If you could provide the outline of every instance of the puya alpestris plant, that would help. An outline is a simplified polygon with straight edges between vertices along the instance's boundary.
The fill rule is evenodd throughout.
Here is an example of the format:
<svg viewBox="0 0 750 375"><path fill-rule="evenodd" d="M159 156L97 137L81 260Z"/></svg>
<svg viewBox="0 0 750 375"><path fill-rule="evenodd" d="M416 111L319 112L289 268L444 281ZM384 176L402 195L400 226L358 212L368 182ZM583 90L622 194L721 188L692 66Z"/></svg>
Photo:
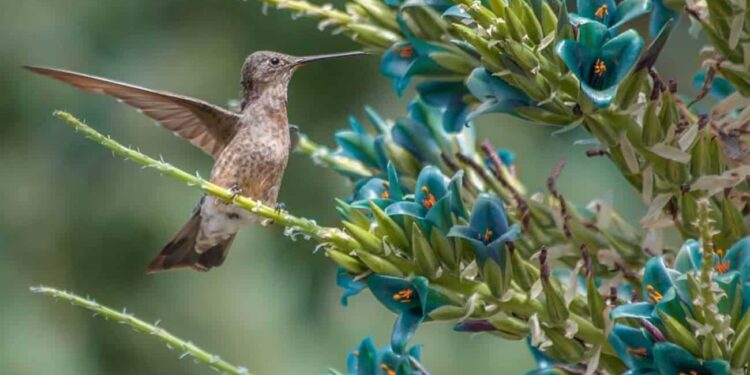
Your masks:
<svg viewBox="0 0 750 375"><path fill-rule="evenodd" d="M538 363L535 374L714 374L745 373L750 355L750 317L750 282L745 221L749 171L744 133L750 115L747 85L748 10L744 1L578 0L573 12L560 1L488 0L483 2L432 0L356 0L345 4L345 11L297 0L261 0L266 4L320 19L322 27L331 27L382 56L381 73L390 78L399 95L416 78L421 79L403 117L387 121L368 108L369 128L351 117L351 129L335 133L337 150L329 150L303 136L298 149L353 182L353 195L334 204L342 219L341 228L324 228L309 220L262 205L123 146L64 113L57 115L88 137L123 156L178 179L287 227L286 234L311 237L338 266L337 282L344 290L343 303L366 288L396 317L389 346L378 351L370 341L363 342L348 371L367 374L427 374L408 342L420 325L429 321L449 322L459 332L487 332L506 339L527 341ZM558 164L549 176L547 193L529 194L515 173L513 154L476 140L472 120L488 113L500 113L559 127L560 132L582 126L599 146L588 153L607 157L640 194L649 210L638 225L628 225L605 202L595 201L584 207L569 203L554 184L564 165ZM697 82L703 92L691 101L679 93L677 83L662 76L654 66L670 36L683 11L695 26L702 26L710 43ZM674 227L686 241L679 251L662 244L661 232ZM646 37L627 26L638 17L650 17L650 34ZM720 98L717 104L703 113L698 102L709 93Z"/></svg>

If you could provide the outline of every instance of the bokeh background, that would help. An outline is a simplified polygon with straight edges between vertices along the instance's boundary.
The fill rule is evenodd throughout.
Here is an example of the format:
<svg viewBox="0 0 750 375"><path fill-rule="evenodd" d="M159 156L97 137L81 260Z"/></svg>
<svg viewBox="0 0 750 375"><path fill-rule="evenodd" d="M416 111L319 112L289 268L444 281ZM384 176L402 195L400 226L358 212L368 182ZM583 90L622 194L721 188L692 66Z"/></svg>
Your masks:
<svg viewBox="0 0 750 375"><path fill-rule="evenodd" d="M381 345L387 343L394 317L366 293L351 301L349 308L340 307L333 263L313 251L314 243L284 238L281 227L249 228L241 233L225 266L208 273L176 272L145 276L145 265L186 219L201 193L175 181L111 156L109 152L77 135L50 115L56 108L73 112L103 133L207 177L211 161L203 153L153 125L150 120L108 98L92 95L21 70L22 64L39 64L71 69L194 96L222 105L237 96L240 64L248 53L263 48L301 55L357 49L348 39L319 32L313 20L290 20L289 14L273 10L264 15L260 3L234 0L4 1L0 1L0 278L0 374L204 374L213 372L169 349L156 340L95 317L79 308L29 293L29 286L43 284L71 290L151 321L161 320L162 326L258 374L318 374L333 366L344 370L346 353L369 334ZM552 137L553 128L526 123L501 116L487 116L477 124L480 134L500 146L517 151L519 172L531 191L540 190L553 166L562 157L569 162L559 184L568 199L581 203L606 195L633 223L644 210L639 199L603 158L589 159L583 155L587 146L573 146L574 141L587 137L579 131ZM317 64L299 71L290 86L289 117L315 140L330 146L334 129L345 126L347 114L360 114L367 103L393 119L402 114L412 90L399 99L379 74L377 57ZM413 342L424 344L424 361L434 374L519 374L533 365L522 344L496 338L454 333L449 325L433 323L422 327ZM350 186L334 172L316 166L303 155L292 156L280 197L290 211L328 225L337 224L332 198L349 196ZM684 23L665 53L672 63L660 65L666 77L679 79L684 89L698 63L695 56L700 44L687 36Z"/></svg>

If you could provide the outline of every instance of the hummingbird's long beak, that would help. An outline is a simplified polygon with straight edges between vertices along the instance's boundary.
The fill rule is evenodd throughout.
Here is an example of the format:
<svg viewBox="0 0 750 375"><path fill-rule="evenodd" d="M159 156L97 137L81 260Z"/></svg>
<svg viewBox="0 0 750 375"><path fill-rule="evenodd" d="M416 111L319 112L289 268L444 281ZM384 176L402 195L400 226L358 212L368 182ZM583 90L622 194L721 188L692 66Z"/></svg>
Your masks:
<svg viewBox="0 0 750 375"><path fill-rule="evenodd" d="M296 60L294 65L304 65L308 63L318 61L332 59L347 57L358 56L363 55L367 55L368 53L360 51L352 51L340 53L319 55L300 57Z"/></svg>

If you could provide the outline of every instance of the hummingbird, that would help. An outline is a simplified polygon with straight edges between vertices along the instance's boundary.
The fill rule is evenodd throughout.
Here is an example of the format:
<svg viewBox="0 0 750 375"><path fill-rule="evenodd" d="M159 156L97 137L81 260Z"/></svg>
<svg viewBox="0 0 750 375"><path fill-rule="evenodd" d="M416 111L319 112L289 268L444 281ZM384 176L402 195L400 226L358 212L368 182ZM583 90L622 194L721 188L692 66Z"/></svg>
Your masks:
<svg viewBox="0 0 750 375"><path fill-rule="evenodd" d="M277 206L277 198L289 155L296 145L296 127L289 125L287 114L287 88L293 74L298 68L312 62L366 54L359 51L301 57L297 57L270 51L257 51L246 57L241 70L241 102L238 110L230 110L201 100L164 91L153 90L112 80L65 70L34 66L24 66L28 70L62 81L89 92L108 95L136 109L214 158L210 182L271 206ZM211 196L204 195L188 220L147 267L147 273L184 268L206 271L223 263L238 231L244 226L262 221L250 212Z"/></svg>

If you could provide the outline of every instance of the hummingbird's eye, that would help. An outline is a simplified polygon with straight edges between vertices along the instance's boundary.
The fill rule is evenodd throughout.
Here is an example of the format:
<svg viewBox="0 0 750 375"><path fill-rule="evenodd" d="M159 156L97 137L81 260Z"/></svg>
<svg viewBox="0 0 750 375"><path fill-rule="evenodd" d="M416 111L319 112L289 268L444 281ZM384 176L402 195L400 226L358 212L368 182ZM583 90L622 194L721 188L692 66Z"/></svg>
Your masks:
<svg viewBox="0 0 750 375"><path fill-rule="evenodd" d="M274 57L270 59L271 64L274 65L278 65L280 61L278 58Z"/></svg>

